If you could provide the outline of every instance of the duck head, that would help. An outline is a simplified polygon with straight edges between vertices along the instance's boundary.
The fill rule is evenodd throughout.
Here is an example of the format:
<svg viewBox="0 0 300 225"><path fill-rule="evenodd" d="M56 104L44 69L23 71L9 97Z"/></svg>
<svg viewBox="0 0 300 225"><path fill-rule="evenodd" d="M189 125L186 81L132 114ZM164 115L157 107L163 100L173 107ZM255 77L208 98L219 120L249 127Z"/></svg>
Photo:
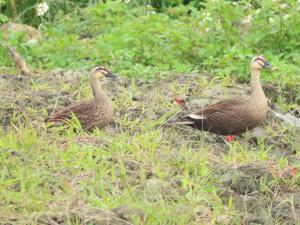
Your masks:
<svg viewBox="0 0 300 225"><path fill-rule="evenodd" d="M257 56L252 59L250 65L251 70L257 70L259 71L263 69L273 70L277 69L275 68L261 55L259 56Z"/></svg>
<svg viewBox="0 0 300 225"><path fill-rule="evenodd" d="M93 76L98 79L100 80L106 77L116 77L118 76L105 68L101 66L97 66L95 67L91 70L92 77Z"/></svg>

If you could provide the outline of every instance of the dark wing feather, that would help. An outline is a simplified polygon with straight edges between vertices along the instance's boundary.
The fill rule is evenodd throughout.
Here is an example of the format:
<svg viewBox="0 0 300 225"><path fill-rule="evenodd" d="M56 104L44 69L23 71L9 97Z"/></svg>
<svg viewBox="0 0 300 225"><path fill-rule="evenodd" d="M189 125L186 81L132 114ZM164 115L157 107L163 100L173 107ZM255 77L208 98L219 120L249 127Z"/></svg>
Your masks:
<svg viewBox="0 0 300 225"><path fill-rule="evenodd" d="M200 115L205 117L209 117L214 115L216 113L224 114L229 113L236 110L244 105L248 100L248 98L246 97L238 97L240 98L235 98L227 99L223 100L211 105L207 106L193 114L198 115Z"/></svg>
<svg viewBox="0 0 300 225"><path fill-rule="evenodd" d="M76 103L56 111L51 115L47 118L46 117L45 122L51 122L57 125L60 125L64 123L68 120L71 120L72 118L72 113L80 120L78 121L84 122L88 116L87 112L89 112L94 106L93 102L91 101L83 101Z"/></svg>
<svg viewBox="0 0 300 225"><path fill-rule="evenodd" d="M243 115L241 115L248 99L248 97L239 97L237 98L233 98L224 100L208 106L200 110L195 113L188 115L183 118L184 121L189 121L193 124L186 124L192 127L200 130L207 131L224 135L232 134L236 132L238 128L232 122L239 121L243 121Z"/></svg>

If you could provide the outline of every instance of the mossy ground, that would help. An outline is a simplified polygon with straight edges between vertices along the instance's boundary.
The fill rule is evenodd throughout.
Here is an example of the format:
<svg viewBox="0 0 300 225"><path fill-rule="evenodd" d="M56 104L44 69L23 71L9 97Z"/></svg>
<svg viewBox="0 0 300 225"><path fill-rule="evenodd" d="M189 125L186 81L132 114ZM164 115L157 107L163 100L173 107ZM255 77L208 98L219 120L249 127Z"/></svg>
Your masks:
<svg viewBox="0 0 300 225"><path fill-rule="evenodd" d="M97 130L90 134L83 132L75 121L69 128L47 128L42 119L56 107L66 105L83 98L92 97L85 71L74 73L70 72L55 76L50 72L30 77L22 77L10 74L1 76L1 122L2 128L0 140L1 156L1 191L0 216L3 223L20 224L189 224L297 224L300 220L299 174L293 172L299 165L299 131L282 123L270 113L262 128L264 133L258 136L252 132L248 132L231 143L227 143L222 137L204 132L198 132L188 127L174 126L171 122L189 110L183 109L174 102L175 98L185 99L191 110L235 94L246 94L248 85L236 84L230 81L214 79L205 73L183 74L173 74L171 79L157 79L152 83L141 80L125 78L121 76L115 80L104 80L103 86L114 101L116 111L115 116L115 123L103 130ZM277 104L272 104L273 110L280 110Z"/></svg>

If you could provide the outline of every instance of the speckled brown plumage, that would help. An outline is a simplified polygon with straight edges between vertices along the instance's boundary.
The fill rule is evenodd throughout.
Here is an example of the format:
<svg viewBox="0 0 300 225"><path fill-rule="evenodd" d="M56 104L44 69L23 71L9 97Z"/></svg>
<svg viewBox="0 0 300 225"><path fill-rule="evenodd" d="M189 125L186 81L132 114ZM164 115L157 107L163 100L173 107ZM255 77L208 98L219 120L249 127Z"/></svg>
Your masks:
<svg viewBox="0 0 300 225"><path fill-rule="evenodd" d="M113 121L113 115L114 111L112 102L109 98L101 88L100 84L100 80L106 77L114 76L113 74L102 67L97 67L92 70L90 78L90 82L94 95L94 99L82 101L79 102L58 110L53 113L52 115L45 119L45 122L50 123L54 126L58 126L63 124L67 121L72 119L72 115L73 113L80 122L83 129L90 131L95 128L101 129Z"/></svg>
<svg viewBox="0 0 300 225"><path fill-rule="evenodd" d="M223 135L234 135L239 134L256 127L265 119L268 109L267 100L261 87L259 79L260 75L260 69L265 68L271 69L270 65L261 55L252 59L250 66L251 74L251 84L252 90L250 96L236 97L224 100L208 106L194 113L187 115L179 122L177 124L187 125L200 130Z"/></svg>

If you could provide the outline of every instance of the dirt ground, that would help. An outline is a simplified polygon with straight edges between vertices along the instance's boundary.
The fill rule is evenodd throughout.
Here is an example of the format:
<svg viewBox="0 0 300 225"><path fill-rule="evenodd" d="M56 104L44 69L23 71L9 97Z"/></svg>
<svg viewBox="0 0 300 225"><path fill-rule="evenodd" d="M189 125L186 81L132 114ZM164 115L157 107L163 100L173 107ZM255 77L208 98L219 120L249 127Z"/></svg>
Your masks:
<svg viewBox="0 0 300 225"><path fill-rule="evenodd" d="M199 134L203 137L209 149L209 167L215 171L214 175L215 183L219 190L218 194L224 203L232 202L235 208L240 214L244 224L296 224L300 222L299 174L294 174L288 169L300 164L299 152L300 148L299 130L290 128L274 116L274 111L283 112L274 102L279 91L269 86L265 87L267 98L274 100L270 104L271 108L266 121L257 129L237 137L238 144L244 146L245 152L249 149L254 152L258 146L265 145L267 151L268 163L264 164L257 162L241 164L237 161L230 163L221 161L221 156L228 153L229 145L224 138L217 135L198 132L188 127L175 127L170 124L182 115L228 96L246 94L249 90L248 85L239 85L227 86L217 81L212 80L207 74L183 74L175 75L169 80L159 79L153 83L121 77L115 80L104 80L103 85L116 105L116 119L115 124L105 130L115 135L124 129L129 129L134 132L134 128L121 127L118 117L126 116L129 121L134 121L139 124L145 124L150 121L159 121L153 126L163 127L163 138L167 139L172 136L178 136L172 143L175 155L177 146L189 143L196 152L199 148ZM46 75L38 75L31 77L18 76L7 74L0 75L0 123L4 130L8 130L23 123L28 123L37 128L43 126L43 119L57 107L66 106L86 94L91 96L85 71L55 71ZM94 224L108 223L106 218L111 217L109 224L131 224L131 214L143 217L144 212L140 209L130 209L119 207L110 212L77 206L71 209L74 219ZM176 182L175 176L170 178L169 182L159 180L149 172L147 186L149 201L155 201L158 194L171 199L174 194L182 191ZM36 216L36 221L45 224L62 224L69 219L62 211L59 215L45 214ZM126 162L127 172L131 174L132 180L129 182L134 182L140 168L138 162L129 158ZM92 137L78 137L73 141L84 146L86 142L101 147L104 143ZM287 159L286 170L279 171L276 163L283 158ZM229 224L234 223L226 218L220 217L216 224ZM175 99L180 99L186 101L187 109L177 105ZM206 212L202 211L195 215L201 217ZM183 213L189 209L178 209ZM293 181L295 185L286 184ZM63 142L61 146L69 144ZM294 115L299 116L295 110ZM160 157L173 157L163 155Z"/></svg>

